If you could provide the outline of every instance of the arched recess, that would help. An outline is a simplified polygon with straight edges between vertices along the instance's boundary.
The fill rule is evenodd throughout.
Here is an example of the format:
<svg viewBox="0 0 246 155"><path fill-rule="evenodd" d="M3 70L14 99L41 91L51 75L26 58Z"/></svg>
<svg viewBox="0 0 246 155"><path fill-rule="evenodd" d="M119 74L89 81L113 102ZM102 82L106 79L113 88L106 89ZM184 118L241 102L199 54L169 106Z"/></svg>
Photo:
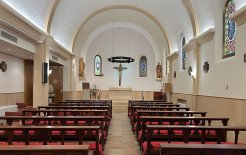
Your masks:
<svg viewBox="0 0 246 155"><path fill-rule="evenodd" d="M81 57L82 57L86 58L88 50L89 47L92 41L99 35L105 31L109 30L110 29L119 27L131 29L136 31L145 37L148 41L153 49L155 57L155 62L161 62L161 57L162 59L161 52L163 51L161 51L156 43L150 34L142 28L141 27L131 23L125 22L115 22L112 26L112 23L109 23L100 27L93 32L87 39L85 42L85 47L84 45L81 51ZM86 60L85 61L86 63Z"/></svg>
<svg viewBox="0 0 246 155"><path fill-rule="evenodd" d="M199 28L198 19L195 11L190 0L182 0L182 2L184 5L189 15L192 25L193 33L193 37L194 37L198 36L196 35L199 34Z"/></svg>
<svg viewBox="0 0 246 155"><path fill-rule="evenodd" d="M168 38L168 36L165 30L161 24L155 17L145 10L142 9L134 6L128 5L113 5L111 6L105 7L98 10L92 13L83 21L81 23L78 29L74 31L76 32L74 33L71 41L73 45L72 47L72 51L74 51L75 43L76 40L78 36L80 30L85 26L87 22L93 18L95 16L101 13L109 10L118 9L124 9L133 10L143 14L152 20L159 28L162 33L162 34L164 38L167 42L167 51L170 52L170 42Z"/></svg>

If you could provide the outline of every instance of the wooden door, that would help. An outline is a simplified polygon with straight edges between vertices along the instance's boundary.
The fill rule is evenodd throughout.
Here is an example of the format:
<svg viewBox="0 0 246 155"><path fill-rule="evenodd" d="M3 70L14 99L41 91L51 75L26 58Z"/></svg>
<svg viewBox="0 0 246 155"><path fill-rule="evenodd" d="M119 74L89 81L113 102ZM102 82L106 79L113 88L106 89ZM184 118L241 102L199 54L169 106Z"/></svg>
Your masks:
<svg viewBox="0 0 246 155"><path fill-rule="evenodd" d="M28 59L24 60L24 99L25 103L26 103L30 106L34 105L33 104L33 76L34 72L33 67L34 65L33 60L26 60Z"/></svg>
<svg viewBox="0 0 246 155"><path fill-rule="evenodd" d="M49 85L50 83L53 87L54 92L53 92L55 95L53 99L53 102L59 102L63 101L63 66L51 66L50 65L49 70L52 70L52 72L49 76Z"/></svg>

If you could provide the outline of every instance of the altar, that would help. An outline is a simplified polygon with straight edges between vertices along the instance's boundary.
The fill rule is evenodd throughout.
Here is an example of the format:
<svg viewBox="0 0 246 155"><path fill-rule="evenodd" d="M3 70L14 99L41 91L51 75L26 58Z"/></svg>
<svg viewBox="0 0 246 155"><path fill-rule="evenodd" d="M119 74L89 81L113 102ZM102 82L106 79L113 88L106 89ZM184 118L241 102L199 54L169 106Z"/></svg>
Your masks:
<svg viewBox="0 0 246 155"><path fill-rule="evenodd" d="M131 100L132 98L132 88L126 88L117 87L113 88L109 88L109 99L114 100Z"/></svg>

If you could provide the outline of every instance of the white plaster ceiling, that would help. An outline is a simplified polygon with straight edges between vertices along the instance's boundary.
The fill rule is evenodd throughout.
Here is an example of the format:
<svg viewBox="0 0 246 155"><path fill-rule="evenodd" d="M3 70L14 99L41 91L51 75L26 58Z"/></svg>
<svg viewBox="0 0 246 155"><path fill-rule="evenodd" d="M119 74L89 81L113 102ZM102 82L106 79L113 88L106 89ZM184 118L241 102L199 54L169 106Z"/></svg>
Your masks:
<svg viewBox="0 0 246 155"><path fill-rule="evenodd" d="M72 51L74 39L79 28L84 21L93 13L103 8L115 5L125 5L134 7L143 10L153 16L160 24L166 32L167 38L169 42L171 53L178 49L178 40L177 35L179 32L183 32L188 42L193 36L193 30L191 20L182 0L112 0L60 0L56 10L55 11L51 26L51 35L62 45L66 48ZM46 32L47 28L48 18L50 14L50 10L55 1L56 0L0 0L8 5L41 29ZM195 11L194 13L197 18L199 30L196 34L200 34L205 31L210 27L214 27L214 13L216 9L214 4L219 0L185 0L191 3ZM235 0L236 6L236 10L246 5L246 0ZM146 28L144 24L140 27ZM129 11L127 8L125 11ZM114 18L117 18L116 14Z"/></svg>
<svg viewBox="0 0 246 155"><path fill-rule="evenodd" d="M46 20L48 17L48 10L50 9L49 7L52 1L50 0L1 0L4 2L26 18L39 28L45 31L46 31Z"/></svg>
<svg viewBox="0 0 246 155"><path fill-rule="evenodd" d="M78 33L78 35L75 41L74 50L72 51L74 51L76 55L80 55L84 57L86 57L86 55L87 49L91 41L96 38L99 34L106 30L118 27L122 27L130 29L129 32L133 30L137 31L143 35L149 42L154 50L155 51L156 59L160 60L163 56L162 53L167 51L168 44L167 40L163 37L163 34L157 25L148 17L138 12L133 10L118 9L114 9L112 10L108 10L101 13L95 16L89 21L84 25ZM134 40L132 40L132 44L134 44ZM112 32L113 34L113 29ZM129 36L130 38L130 33Z"/></svg>
<svg viewBox="0 0 246 155"><path fill-rule="evenodd" d="M97 1L97 2L89 0L73 0L73 2L65 0L61 0L58 6L54 16L51 29L51 35L67 48L72 50L72 45L75 35L76 31L80 26L83 21L91 14L97 10L101 9L105 7L116 5L128 5L136 7L142 9L146 11L155 17L161 24L167 33L167 36L170 41L170 51L177 49L177 39L176 35L179 30L184 31L185 35L187 35L187 40L191 39L193 35L192 31L191 22L188 14L181 0L155 0L155 2L148 0L117 0Z"/></svg>

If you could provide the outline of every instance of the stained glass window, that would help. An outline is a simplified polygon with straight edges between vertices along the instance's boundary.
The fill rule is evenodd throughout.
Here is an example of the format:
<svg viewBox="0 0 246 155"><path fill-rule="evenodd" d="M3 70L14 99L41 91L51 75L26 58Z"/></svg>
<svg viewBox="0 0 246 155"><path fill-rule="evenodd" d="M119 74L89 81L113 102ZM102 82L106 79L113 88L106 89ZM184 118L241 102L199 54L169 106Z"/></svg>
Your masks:
<svg viewBox="0 0 246 155"><path fill-rule="evenodd" d="M224 27L223 44L223 58L228 58L226 57L234 56L235 54L235 45L236 27L235 22L229 18L235 13L235 5L234 0L228 0L225 6L224 13L223 21Z"/></svg>
<svg viewBox="0 0 246 155"><path fill-rule="evenodd" d="M186 53L184 49L185 41L185 37L183 37L182 42L182 49L181 47L182 53L182 69L185 70L186 62Z"/></svg>
<svg viewBox="0 0 246 155"><path fill-rule="evenodd" d="M100 55L96 55L94 59L94 75L97 76L101 76L102 74L102 60Z"/></svg>
<svg viewBox="0 0 246 155"><path fill-rule="evenodd" d="M147 77L147 60L146 56L142 56L140 59L139 64L139 76L142 77Z"/></svg>

